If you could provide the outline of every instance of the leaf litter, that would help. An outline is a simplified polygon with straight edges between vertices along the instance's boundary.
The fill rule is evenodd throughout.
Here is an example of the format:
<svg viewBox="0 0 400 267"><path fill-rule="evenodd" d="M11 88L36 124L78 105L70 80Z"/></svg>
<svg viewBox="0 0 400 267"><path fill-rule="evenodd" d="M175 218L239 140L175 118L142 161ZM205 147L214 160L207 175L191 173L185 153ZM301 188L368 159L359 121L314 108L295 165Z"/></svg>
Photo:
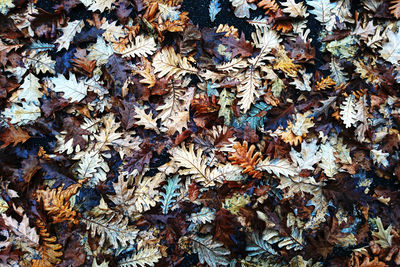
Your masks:
<svg viewBox="0 0 400 267"><path fill-rule="evenodd" d="M0 2L2 28L0 32L0 128L0 210L0 262L6 266L338 266L400 266L400 211L399 196L400 166L399 145L400 103L399 99L400 47L399 0L376 1L364 0L357 4L347 0L330 1L222 0L205 0L200 3L209 17L205 27L196 26L181 0L65 0L53 2L7 0ZM246 23L251 32L245 34L229 23L234 16Z"/></svg>

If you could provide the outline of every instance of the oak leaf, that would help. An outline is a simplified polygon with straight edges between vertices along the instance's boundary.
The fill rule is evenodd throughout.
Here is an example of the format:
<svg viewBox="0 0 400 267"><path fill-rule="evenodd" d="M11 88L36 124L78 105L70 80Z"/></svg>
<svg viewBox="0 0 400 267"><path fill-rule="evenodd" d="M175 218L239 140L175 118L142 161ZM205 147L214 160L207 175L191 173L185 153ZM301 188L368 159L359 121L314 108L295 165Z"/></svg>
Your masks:
<svg viewBox="0 0 400 267"><path fill-rule="evenodd" d="M50 72L48 73L54 74L55 72L55 67L56 61L51 58L48 54L47 52L31 52L28 56L24 57L23 61L27 66L31 66L36 74L45 73Z"/></svg>
<svg viewBox="0 0 400 267"><path fill-rule="evenodd" d="M138 120L135 123L135 124L140 126L144 126L145 129L153 130L158 133L159 133L159 131L157 123L157 118L153 119L153 115L151 110L148 114L146 114L145 109L138 106L135 106L135 113L134 118Z"/></svg>
<svg viewBox="0 0 400 267"><path fill-rule="evenodd" d="M168 47L163 49L154 56L153 62L154 72L157 73L158 77L161 78L165 76L173 76L177 78L186 74L191 73L196 73L197 69L192 66L191 65L186 57L182 57L180 54L176 54L173 47Z"/></svg>
<svg viewBox="0 0 400 267"><path fill-rule="evenodd" d="M48 188L45 190L37 190L37 197L38 201L42 201L45 210L51 218L54 223L59 223L65 221L70 221L76 224L79 222L76 217L76 213L70 206L70 198L76 193L80 186L80 184L75 184L71 186L64 190L62 186L56 189L52 189Z"/></svg>
<svg viewBox="0 0 400 267"><path fill-rule="evenodd" d="M209 266L214 267L221 265L225 266L229 264L229 262L226 257L226 256L230 254L229 250L225 249L221 243L214 241L212 235L202 238L197 236L193 236L192 241L193 251L198 254L199 260L201 264L207 263Z"/></svg>
<svg viewBox="0 0 400 267"><path fill-rule="evenodd" d="M103 12L105 11L103 10L110 9L108 10L112 9L112 4L116 1L114 0L80 0L85 6L89 7L89 10L94 11L100 10L98 11Z"/></svg>
<svg viewBox="0 0 400 267"><path fill-rule="evenodd" d="M231 51L232 55L230 56L233 58L239 55L242 57L248 57L252 55L253 49L252 44L245 39L244 32L239 39L230 36L222 39L222 43L228 47L229 51Z"/></svg>
<svg viewBox="0 0 400 267"><path fill-rule="evenodd" d="M82 100L86 97L87 91L87 87L84 83L80 82L78 82L75 76L75 74L71 73L69 75L69 79L67 79L62 75L58 75L58 77L54 77L50 80L54 83L55 87L54 86L53 91L57 92L61 92L64 93L63 97L70 100L72 102L78 102Z"/></svg>
<svg viewBox="0 0 400 267"><path fill-rule="evenodd" d="M76 66L83 71L83 74L85 74L91 77L93 71L96 65L96 61L94 60L90 60L88 59L86 54L86 50L84 49L77 48L77 49L74 55L76 57L72 60Z"/></svg>
<svg viewBox="0 0 400 267"><path fill-rule="evenodd" d="M392 225L389 225L387 229L385 229L380 218L379 217L375 220L378 231L376 231L372 232L372 235L378 240L375 240L375 243L379 244L382 248L387 248L392 246L392 242L391 241L393 237L393 236L391 233L392 229Z"/></svg>
<svg viewBox="0 0 400 267"><path fill-rule="evenodd" d="M237 95L240 99L238 103L245 114L248 110L249 110L251 106L255 101L256 97L257 99L261 94L261 87L262 83L260 75L258 71L251 68L249 69L248 69L244 75L242 82L238 87L237 90L238 90L238 94Z"/></svg>
<svg viewBox="0 0 400 267"><path fill-rule="evenodd" d="M109 166L101 155L96 150L92 150L82 156L75 170L77 173L78 179L83 180L90 179L90 184L97 184L101 181L105 181L107 173L109 170Z"/></svg>
<svg viewBox="0 0 400 267"><path fill-rule="evenodd" d="M155 149L154 145L150 143L146 140L140 144L140 148L138 151L134 151L131 156L126 157L123 159L127 162L125 166L124 170L130 171L130 172L136 169L140 172L141 172L150 165L150 160L151 160L153 156L153 152Z"/></svg>
<svg viewBox="0 0 400 267"><path fill-rule="evenodd" d="M0 139L3 143L0 147L0 148L4 148L12 144L15 146L20 143L25 143L31 136L21 128L14 128L13 124L8 123L9 127L10 128L5 129L4 128L0 134Z"/></svg>
<svg viewBox="0 0 400 267"><path fill-rule="evenodd" d="M214 22L217 14L221 11L220 2L219 4L218 0L211 0L209 6L209 15L211 22Z"/></svg>
<svg viewBox="0 0 400 267"><path fill-rule="evenodd" d="M136 252L130 257L121 261L119 261L118 266L125 267L138 267L155 266L155 264L159 261L162 256L159 250L155 247L146 247L142 249L141 249Z"/></svg>
<svg viewBox="0 0 400 267"><path fill-rule="evenodd" d="M340 114L344 124L347 129L357 122L356 116L357 112L356 113L355 106L354 97L353 95L349 95L345 100L340 107Z"/></svg>
<svg viewBox="0 0 400 267"><path fill-rule="evenodd" d="M319 163L319 166L324 170L325 174L329 177L333 177L338 171L338 165L336 162L336 158L334 154L336 151L332 145L328 142L324 143L326 144L321 144L321 163Z"/></svg>
<svg viewBox="0 0 400 267"><path fill-rule="evenodd" d="M393 1L390 1L391 6L389 7L390 13L394 15L395 18L400 18L400 1L396 0L391 0Z"/></svg>
<svg viewBox="0 0 400 267"><path fill-rule="evenodd" d="M313 166L321 160L321 152L318 152L319 148L316 143L317 143L317 140L314 140L309 143L305 142L302 142L301 146L301 150L302 151L298 152L293 148L291 148L290 155L293 162L297 165L299 170L312 170L316 169Z"/></svg>
<svg viewBox="0 0 400 267"><path fill-rule="evenodd" d="M181 148L175 147L170 150L170 153L174 162L181 168L185 168L179 172L182 175L192 175L193 179L201 183L205 186L211 186L215 185L215 178L218 178L212 176L210 168L207 165L207 158L203 156L203 150L198 148L195 154L193 143L189 147L188 151L182 142Z"/></svg>
<svg viewBox="0 0 400 267"><path fill-rule="evenodd" d="M11 107L5 109L2 113L6 118L10 119L10 123L13 124L22 125L30 123L30 122L35 120L40 117L41 113L41 112L40 108L33 103L31 102L28 103L23 101L22 106L12 103Z"/></svg>
<svg viewBox="0 0 400 267"><path fill-rule="evenodd" d="M334 8L334 4L332 2L331 4L329 0L323 0L319 1L315 0L309 0L305 3L310 6L314 8L315 9L310 10L309 12L314 15L315 15L317 20L320 22L324 23L328 23L331 19L332 15L332 9Z"/></svg>
<svg viewBox="0 0 400 267"><path fill-rule="evenodd" d="M248 173L255 178L259 178L258 179L262 177L262 173L258 170L257 171L256 166L261 160L261 153L257 151L254 155L255 146L253 145L252 144L248 150L248 145L247 141L244 141L242 146L239 142L232 146L235 150L235 152L230 152L229 160L232 161L232 164L241 166L244 170L243 169L243 173Z"/></svg>
<svg viewBox="0 0 400 267"><path fill-rule="evenodd" d="M25 213L24 215L23 213L22 220L20 223L15 219L10 216L8 216L4 213L1 214L5 225L11 229L18 237L21 237L23 242L30 242L33 244L39 244L39 236L36 231L35 227L30 227L29 222L29 220Z"/></svg>
<svg viewBox="0 0 400 267"><path fill-rule="evenodd" d="M178 190L182 187L179 185L180 179L178 175L177 175L172 178L168 179L168 184L167 184L162 188L165 189L165 193L163 192L160 193L161 197L161 201L162 213L164 214L168 214L169 209L171 209L174 202L175 202L174 198L180 195L180 191L176 192L176 190Z"/></svg>
<svg viewBox="0 0 400 267"><path fill-rule="evenodd" d="M189 219L192 222L196 224L204 224L208 222L212 222L214 219L216 215L214 210L209 209L211 208L203 207L200 211L196 213L192 213Z"/></svg>
<svg viewBox="0 0 400 267"><path fill-rule="evenodd" d="M235 7L235 8L234 12L236 17L241 18L249 18L250 16L250 10L255 10L256 8L257 7L253 4L248 2L251 2L247 0L230 0L230 3L231 1L233 7Z"/></svg>
<svg viewBox="0 0 400 267"><path fill-rule="evenodd" d="M14 5L12 0L4 0L6 1L2 1L0 5L0 12L4 15L6 15L8 13L9 9L15 7L15 5Z"/></svg>
<svg viewBox="0 0 400 267"><path fill-rule="evenodd" d="M135 242L138 231L135 227L128 225L128 218L123 216L116 213L112 213L110 214L106 214L95 216L91 216L83 217L81 221L85 223L90 236L93 237L100 235L99 246L102 247L108 242L111 246L117 249L121 246L123 247L127 247L129 242L132 246Z"/></svg>
<svg viewBox="0 0 400 267"><path fill-rule="evenodd" d="M144 212L155 206L160 198L159 193L156 189L164 179L162 175L158 174L154 177L145 177L138 175L134 173L130 174L123 172L118 176L118 180L112 184L116 195L108 195L115 205L117 205L126 216L131 216L138 212Z"/></svg>
<svg viewBox="0 0 400 267"><path fill-rule="evenodd" d="M157 50L156 46L157 46L154 40L155 39L151 37L145 38L145 36L143 35L139 35L135 37L134 42L132 42L122 50L116 50L116 53L121 54L123 58L128 57L134 58L136 57L147 56L151 55Z"/></svg>
<svg viewBox="0 0 400 267"><path fill-rule="evenodd" d="M384 59L393 64L398 65L398 61L400 60L400 32L393 33L395 32L389 30L387 34L388 38L388 42L385 43L380 51L380 54Z"/></svg>
<svg viewBox="0 0 400 267"><path fill-rule="evenodd" d="M266 171L269 173L272 173L277 176L281 176L282 175L287 177L291 176L295 176L297 173L296 169L292 166L288 160L284 159L275 159L269 160L271 159L267 158L263 160L256 166L256 169Z"/></svg>
<svg viewBox="0 0 400 267"><path fill-rule="evenodd" d="M43 93L38 89L42 87L41 86L39 82L39 79L31 73L30 73L24 78L24 82L20 87L21 89L13 93L9 100L16 103L20 103L24 100L28 102L31 102L37 105L40 105L39 99L43 96Z"/></svg>
<svg viewBox="0 0 400 267"><path fill-rule="evenodd" d="M34 259L32 262L32 267L51 267L61 263L60 257L62 257L63 253L61 250L63 248L61 244L54 243L57 241L56 236L50 236L45 225L42 221L38 220L36 222L38 226L41 240L39 250L40 255L40 259Z"/></svg>
<svg viewBox="0 0 400 267"><path fill-rule="evenodd" d="M60 44L59 45L57 51L61 51L64 47L67 51L68 50L71 42L75 35L81 31L84 26L84 21L80 20L76 20L76 21L69 22L67 26L62 28L63 34L61 37L56 40L56 43Z"/></svg>
<svg viewBox="0 0 400 267"><path fill-rule="evenodd" d="M277 4L275 0L262 0L256 5L261 8L264 9L266 14L273 14L277 12L280 8L278 4Z"/></svg>
<svg viewBox="0 0 400 267"><path fill-rule="evenodd" d="M125 130L128 130L134 126L135 122L134 118L136 106L133 101L129 101L123 100L122 103L123 108L119 107L119 112L121 116L120 121L121 119L121 123Z"/></svg>
<svg viewBox="0 0 400 267"><path fill-rule="evenodd" d="M90 60L96 60L96 65L98 66L103 65L107 63L109 58L114 54L114 51L112 47L108 44L105 41L101 36L98 36L97 39L96 43L89 46L88 49L89 53L87 57L89 61Z"/></svg>
<svg viewBox="0 0 400 267"><path fill-rule="evenodd" d="M239 72L243 69L248 66L248 62L245 59L241 58L232 58L231 61L219 64L216 67L217 70L226 72L231 73L235 73ZM218 74L210 72L211 77L208 78L208 77L205 79L211 79L212 81L217 80L219 80Z"/></svg>
<svg viewBox="0 0 400 267"><path fill-rule="evenodd" d="M295 0L288 0L285 2L281 2L282 6L284 6L285 7L281 10L284 12L290 14L288 15L295 18L298 17L307 17L307 11L305 7L303 6L303 2L296 3Z"/></svg>

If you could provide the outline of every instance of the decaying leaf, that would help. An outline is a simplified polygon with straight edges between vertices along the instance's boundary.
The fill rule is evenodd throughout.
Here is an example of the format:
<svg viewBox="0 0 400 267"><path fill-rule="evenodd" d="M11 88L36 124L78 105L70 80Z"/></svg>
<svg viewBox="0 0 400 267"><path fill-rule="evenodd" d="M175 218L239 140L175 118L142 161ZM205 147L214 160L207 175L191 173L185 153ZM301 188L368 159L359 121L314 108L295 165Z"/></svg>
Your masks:
<svg viewBox="0 0 400 267"><path fill-rule="evenodd" d="M142 35L140 35L135 37L135 41L131 43L120 51L117 50L117 53L121 54L123 58L126 57L130 57L134 58L135 57L148 56L153 54L156 50L156 44L153 38L146 38Z"/></svg>
<svg viewBox="0 0 400 267"><path fill-rule="evenodd" d="M0 210L0 266L124 266L129 267L166 266L396 266L400 265L400 157L398 152L400 145L400 53L400 0L364 0L360 2L347 0L232 0L228 1L152 0L101 0L19 1L1 0L0 5L1 19L0 42Z"/></svg>
<svg viewBox="0 0 400 267"><path fill-rule="evenodd" d="M154 266L154 264L158 262L161 257L161 254L157 248L153 248L149 247L141 250L135 253L134 255L127 259L123 260L119 262L119 266L126 267L135 267L139 266L143 267L148 266Z"/></svg>
<svg viewBox="0 0 400 267"><path fill-rule="evenodd" d="M89 231L91 237L100 236L99 246L101 247L106 244L107 241L109 246L110 245L115 248L128 246L128 243L133 244L138 232L134 227L128 225L128 218L114 213L109 215L107 214L101 215L97 217L91 217L91 216L83 218L83 222L85 222L86 226Z"/></svg>
<svg viewBox="0 0 400 267"><path fill-rule="evenodd" d="M76 213L70 206L70 197L76 193L80 186L78 183L69 187L65 190L62 190L62 186L56 189L37 190L38 197L38 201L43 201L44 210L48 212L52 219L54 223L62 222L68 220L74 223L78 223L78 220L76 218Z"/></svg>
<svg viewBox="0 0 400 267"><path fill-rule="evenodd" d="M226 255L229 255L229 251L222 247L222 244L219 243L212 240L212 236L210 236L203 238L196 236L192 238L194 252L198 254L199 259L200 263L207 263L209 266L216 267L219 265L225 266L229 263L226 258Z"/></svg>
<svg viewBox="0 0 400 267"><path fill-rule="evenodd" d="M236 151L231 153L229 158L232 162L232 164L238 165L244 169L242 173L248 173L254 177L257 178L261 178L262 174L259 170L256 169L256 165L261 161L261 153L259 152L254 153L255 147L254 145L251 145L249 149L247 141L245 141L242 146L240 143L236 143L233 147Z"/></svg>
<svg viewBox="0 0 400 267"><path fill-rule="evenodd" d="M196 73L197 69L192 66L188 61L186 57L182 57L180 54L176 54L172 46L167 48L165 48L155 55L153 62L153 66L155 69L154 73L157 73L158 77L161 78L165 76L174 76L179 77L189 73Z"/></svg>
<svg viewBox="0 0 400 267"><path fill-rule="evenodd" d="M19 143L23 143L27 141L31 136L21 128L16 128L11 124L9 124L9 128L5 129L4 128L1 134L0 132L0 139L3 143L1 147L0 148L4 148L12 144L15 146Z"/></svg>

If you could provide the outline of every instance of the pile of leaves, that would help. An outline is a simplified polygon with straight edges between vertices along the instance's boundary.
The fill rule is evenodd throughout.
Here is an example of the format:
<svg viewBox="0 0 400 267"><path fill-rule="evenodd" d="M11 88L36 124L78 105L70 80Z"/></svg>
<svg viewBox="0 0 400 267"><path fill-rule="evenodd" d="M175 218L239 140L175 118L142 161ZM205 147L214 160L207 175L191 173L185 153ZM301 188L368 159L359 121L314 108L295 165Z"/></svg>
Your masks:
<svg viewBox="0 0 400 267"><path fill-rule="evenodd" d="M230 24L200 28L193 24L188 13L180 9L181 0L67 0L53 1L1 0L0 5L0 112L0 261L3 266L213 266L400 266L400 154L400 92L400 1L394 0L332 1L328 0L286 1L262 0L224 0L231 8L231 14L254 26L250 39ZM223 0L204 0L210 15L210 23L219 17Z"/></svg>

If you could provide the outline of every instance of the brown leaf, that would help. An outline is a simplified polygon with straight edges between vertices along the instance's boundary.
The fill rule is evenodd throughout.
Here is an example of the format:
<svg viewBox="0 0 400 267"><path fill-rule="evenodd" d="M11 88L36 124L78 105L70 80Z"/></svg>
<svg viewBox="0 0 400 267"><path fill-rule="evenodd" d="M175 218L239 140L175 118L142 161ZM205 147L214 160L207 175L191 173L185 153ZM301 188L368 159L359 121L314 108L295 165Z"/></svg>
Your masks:
<svg viewBox="0 0 400 267"><path fill-rule="evenodd" d="M141 12L145 7L144 1L142 0L133 0L137 12Z"/></svg>
<svg viewBox="0 0 400 267"><path fill-rule="evenodd" d="M220 241L228 248L235 245L234 241L230 237L235 235L235 225L238 226L238 222L236 220L236 216L235 216L228 211L228 210L221 208L216 214L215 221L214 219L215 227L215 234L214 238Z"/></svg>
<svg viewBox="0 0 400 267"><path fill-rule="evenodd" d="M8 259L11 259L15 261L19 261L17 260L24 255L24 254L25 253L20 250L14 248L15 249L11 250L13 247L13 244L11 243L8 245L0 251L0 259L1 263L5 266L9 266Z"/></svg>
<svg viewBox="0 0 400 267"><path fill-rule="evenodd" d="M86 145L86 140L81 136L84 135L90 135L90 133L88 130L80 128L80 124L78 120L72 117L68 117L64 119L63 123L63 127L67 132L65 139L65 143L66 142L72 138L73 140L73 146L79 145L82 150Z"/></svg>
<svg viewBox="0 0 400 267"><path fill-rule="evenodd" d="M42 103L41 109L45 117L47 118L51 115L55 113L55 112L64 108L70 104L70 101L64 98L53 98L49 99L47 98L43 100L43 105Z"/></svg>
<svg viewBox="0 0 400 267"><path fill-rule="evenodd" d="M396 133L392 133L387 135L386 136L383 141L383 143L382 150L391 154L393 153L395 148L396 148L397 151L399 149L400 139L400 135Z"/></svg>
<svg viewBox="0 0 400 267"><path fill-rule="evenodd" d="M357 185L357 180L352 178L346 173L342 173L335 175L335 180L329 180L323 188L323 192L326 197L328 201L332 199L335 206L339 203L347 210L353 210L353 203L366 203L366 201L370 200L370 197L364 194L363 190L355 190Z"/></svg>
<svg viewBox="0 0 400 267"><path fill-rule="evenodd" d="M108 58L107 67L109 71L116 83L120 86L122 86L126 80L128 76L128 72L130 69L127 65L125 61L118 55L114 54Z"/></svg>
<svg viewBox="0 0 400 267"><path fill-rule="evenodd" d="M198 195L199 195L199 189L200 189L196 183L193 183L189 185L189 191L188 189L189 199L192 201L196 200Z"/></svg>
<svg viewBox="0 0 400 267"><path fill-rule="evenodd" d="M164 78L158 79L157 78L153 87L151 87L151 92L150 90L151 95L164 95L168 93L170 89L168 85L169 84L169 80L173 77L170 77L167 79L163 77Z"/></svg>
<svg viewBox="0 0 400 267"><path fill-rule="evenodd" d="M125 101L122 102L123 108L119 108L119 113L121 117L121 123L125 130L128 130L133 127L136 121L134 118L135 114L136 115L134 102L133 100L127 101L123 100Z"/></svg>
<svg viewBox="0 0 400 267"><path fill-rule="evenodd" d="M83 246L80 242L79 234L75 233L71 233L73 234L66 236L64 233L60 238L60 244L63 246L64 250L64 254L62 263L60 263L60 267L77 267L82 266L85 264L86 258L86 254L85 250Z"/></svg>
<svg viewBox="0 0 400 267"><path fill-rule="evenodd" d="M203 128L207 128L211 126L216 120L218 116L219 105L217 104L217 100L215 96L213 95L210 99L207 95L203 94L198 98L193 99L191 103L191 109L195 111L194 117L193 119L196 124L196 126Z"/></svg>
<svg viewBox="0 0 400 267"><path fill-rule="evenodd" d="M314 62L315 54L315 50L312 46L310 42L305 43L303 39L299 36L298 35L295 42L289 39L287 44L285 44L285 48L287 52L289 57L293 60L294 63L308 63L313 64Z"/></svg>
<svg viewBox="0 0 400 267"><path fill-rule="evenodd" d="M153 156L153 149L156 149L153 144L149 144L147 140L142 143L140 147L140 151L135 152L133 156L131 157L126 157L127 165L126 163L125 169L131 172L135 169L136 169L140 172L139 173L143 171L144 166L150 164L150 161Z"/></svg>
<svg viewBox="0 0 400 267"><path fill-rule="evenodd" d="M0 74L0 99L3 98L7 97L7 93L11 92L20 86L19 85L19 84L11 78L7 78L6 76Z"/></svg>
<svg viewBox="0 0 400 267"><path fill-rule="evenodd" d="M55 12L51 13L48 12L40 8L38 8L38 14L31 14L34 18L31 23L31 27L35 32L38 37L53 38L55 38L57 35L56 29L61 27L61 25L65 23L65 19L63 13L63 12L56 10Z"/></svg>
<svg viewBox="0 0 400 267"><path fill-rule="evenodd" d="M95 60L88 60L85 49L77 48L77 49L74 55L76 57L71 61L73 61L75 66L76 66L76 69L84 75L90 77L92 76L93 69L95 68L96 62Z"/></svg>
<svg viewBox="0 0 400 267"><path fill-rule="evenodd" d="M21 143L25 143L31 136L25 131L21 128L16 128L11 124L7 122L9 126L9 128L4 129L2 133L0 133L0 141L4 142L3 143L1 147L0 145L0 148L4 148L10 145L11 144L13 144L14 148L17 144Z"/></svg>
<svg viewBox="0 0 400 267"><path fill-rule="evenodd" d="M219 108L216 98L214 95L211 99L206 95L204 94L199 96L199 98L196 98L192 100L191 104L191 108L194 109L195 113L195 117L197 115L211 113L218 112Z"/></svg>
<svg viewBox="0 0 400 267"><path fill-rule="evenodd" d="M391 6L389 8L391 14L394 15L395 18L400 18L400 1L398 0L391 0L390 2Z"/></svg>
<svg viewBox="0 0 400 267"><path fill-rule="evenodd" d="M252 55L253 49L251 42L246 41L244 34L243 32L240 39L237 39L231 36L222 38L222 43L227 46L228 50L232 53L231 57L237 57L235 56L239 55L242 57L248 57Z"/></svg>
<svg viewBox="0 0 400 267"><path fill-rule="evenodd" d="M224 128L220 128L216 130L217 132L217 136L215 137L213 136L212 131L208 131L207 134L214 139L214 145L216 148L220 148L226 145L231 143L230 138L234 137L235 132L233 128L227 128L226 132L225 130L224 132Z"/></svg>
<svg viewBox="0 0 400 267"><path fill-rule="evenodd" d="M133 8L130 7L130 2L126 0L120 0L116 2L115 1L116 9L116 14L118 18L121 22L125 24L125 23L128 19L131 12L132 12Z"/></svg>
<svg viewBox="0 0 400 267"><path fill-rule="evenodd" d="M19 169L14 171L14 175L15 182L18 186L18 190L22 192L26 190L26 189L29 185L32 179L41 168L38 159L36 155L29 155L29 157L21 161L22 168Z"/></svg>
<svg viewBox="0 0 400 267"><path fill-rule="evenodd" d="M315 237L310 237L310 246L306 248L309 249L310 256L313 255L317 255L322 256L325 260L328 255L332 253L333 249L335 246L339 236L347 235L340 232L340 230L338 227L338 222L336 217L331 217L330 225L325 225L322 230L321 228L317 233Z"/></svg>
<svg viewBox="0 0 400 267"><path fill-rule="evenodd" d="M373 261L370 261L370 260L367 256L361 264L360 267L386 267L390 266L384 263L385 262L380 261L378 257L374 257Z"/></svg>
<svg viewBox="0 0 400 267"><path fill-rule="evenodd" d="M238 129L235 128L236 134L237 137L246 141L250 143L256 143L259 141L259 137L255 129L251 128L250 125L246 125L244 128L244 130Z"/></svg>
<svg viewBox="0 0 400 267"><path fill-rule="evenodd" d="M192 133L192 131L190 130L186 130L184 131L177 136L174 143L177 146L178 145L187 139Z"/></svg>
<svg viewBox="0 0 400 267"><path fill-rule="evenodd" d="M333 33L333 34L328 35L321 40L324 42L328 42L336 40L339 40L344 38L350 34L352 32L349 30L335 30Z"/></svg>

